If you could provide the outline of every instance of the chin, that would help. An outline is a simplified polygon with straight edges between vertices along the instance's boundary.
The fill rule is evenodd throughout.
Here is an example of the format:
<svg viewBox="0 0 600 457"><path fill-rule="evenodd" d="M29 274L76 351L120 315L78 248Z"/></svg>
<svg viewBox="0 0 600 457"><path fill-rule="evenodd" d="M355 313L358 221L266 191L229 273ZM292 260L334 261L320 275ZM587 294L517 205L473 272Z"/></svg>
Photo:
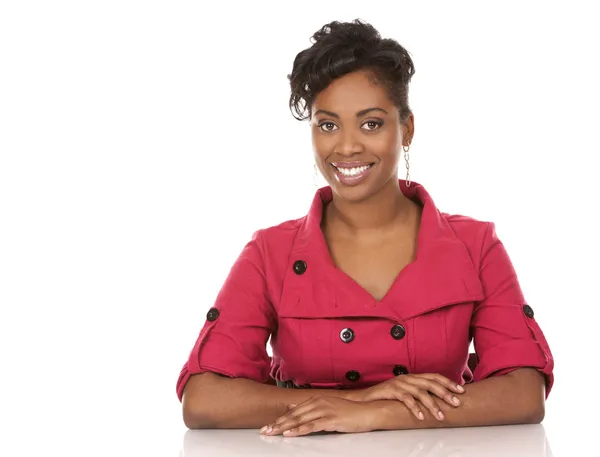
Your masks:
<svg viewBox="0 0 600 457"><path fill-rule="evenodd" d="M351 202L359 202L367 199L377 193L377 192L372 183L365 182L351 186L340 183L335 177L328 183L332 189L334 195L343 200Z"/></svg>

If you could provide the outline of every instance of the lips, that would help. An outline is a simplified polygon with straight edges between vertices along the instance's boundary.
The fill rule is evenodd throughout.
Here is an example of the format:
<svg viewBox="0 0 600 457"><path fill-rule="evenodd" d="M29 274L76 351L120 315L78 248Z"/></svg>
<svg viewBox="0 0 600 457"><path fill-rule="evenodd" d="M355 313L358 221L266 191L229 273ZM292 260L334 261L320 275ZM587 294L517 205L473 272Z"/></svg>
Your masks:
<svg viewBox="0 0 600 457"><path fill-rule="evenodd" d="M339 182L345 185L355 185L364 180L369 175L375 164L370 162L335 162L331 164L335 171L335 175Z"/></svg>

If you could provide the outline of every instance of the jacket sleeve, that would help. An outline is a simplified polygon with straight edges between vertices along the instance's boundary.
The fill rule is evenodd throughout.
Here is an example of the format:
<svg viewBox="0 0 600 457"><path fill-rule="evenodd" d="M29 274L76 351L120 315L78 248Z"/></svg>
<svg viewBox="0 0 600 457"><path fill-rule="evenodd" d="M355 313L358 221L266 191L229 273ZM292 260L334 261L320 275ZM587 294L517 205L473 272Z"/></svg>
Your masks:
<svg viewBox="0 0 600 457"><path fill-rule="evenodd" d="M230 377L239 377L264 382L269 379L270 359L266 351L266 344L276 325L275 311L269 298L263 258L261 231L259 229L245 246L233 265L219 293L213 306L208 312L205 322L178 379L176 388L178 397L181 402L184 388L191 375L210 371Z"/></svg>
<svg viewBox="0 0 600 457"><path fill-rule="evenodd" d="M471 323L471 327L477 359L473 380L478 381L494 375L502 375L521 367L532 367L544 374L546 379L546 398L549 394L554 380L553 372L554 360L548 344L542 331L535 319L533 309L526 303L513 265L502 243L496 235L494 223L489 222L484 238L479 269L480 277L486 299L476 304Z"/></svg>

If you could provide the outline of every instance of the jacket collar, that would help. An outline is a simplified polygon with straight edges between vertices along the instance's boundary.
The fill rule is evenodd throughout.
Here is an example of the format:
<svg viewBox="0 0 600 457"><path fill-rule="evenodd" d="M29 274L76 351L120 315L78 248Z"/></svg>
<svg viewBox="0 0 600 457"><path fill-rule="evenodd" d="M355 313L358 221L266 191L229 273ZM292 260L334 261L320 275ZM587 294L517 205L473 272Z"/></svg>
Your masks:
<svg viewBox="0 0 600 457"><path fill-rule="evenodd" d="M318 293L319 283L330 286L332 276L343 282L338 289L335 308L314 305L310 307L314 317L364 316L366 312L387 317L404 320L450 304L484 299L479 277L465 244L457 237L446 216L439 211L430 195L422 185L413 181L408 188L404 180L399 180L400 189L407 197L420 202L423 206L415 260L402 271L385 297L380 301L374 299L354 281L334 265L321 229L321 224L324 205L331 200L333 195L331 187L327 186L317 190L310 208L299 229L291 255L290 262L304 258L309 265L310 276L314 293Z"/></svg>

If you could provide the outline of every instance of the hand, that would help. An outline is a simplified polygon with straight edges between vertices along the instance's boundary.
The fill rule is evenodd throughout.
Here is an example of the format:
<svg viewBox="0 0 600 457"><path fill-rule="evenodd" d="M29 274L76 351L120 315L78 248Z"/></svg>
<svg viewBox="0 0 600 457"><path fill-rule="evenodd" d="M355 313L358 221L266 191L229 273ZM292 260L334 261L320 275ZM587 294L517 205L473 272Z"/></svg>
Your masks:
<svg viewBox="0 0 600 457"><path fill-rule="evenodd" d="M376 418L376 412L374 407L367 403L356 402L336 397L313 397L304 402L297 405L289 405L287 413L281 416L273 423L260 429L262 434L269 435L301 436L320 431L354 433L365 432L374 430Z"/></svg>
<svg viewBox="0 0 600 457"><path fill-rule="evenodd" d="M452 406L456 407L460 405L460 401L454 394L464 394L465 389L441 375L437 374L407 374L397 376L387 381L363 390L353 391L350 395L350 399L356 401L397 400L403 402L419 420L424 420L424 415L416 400L420 401L438 420L443 420L444 416L437 403L431 394L435 395Z"/></svg>

